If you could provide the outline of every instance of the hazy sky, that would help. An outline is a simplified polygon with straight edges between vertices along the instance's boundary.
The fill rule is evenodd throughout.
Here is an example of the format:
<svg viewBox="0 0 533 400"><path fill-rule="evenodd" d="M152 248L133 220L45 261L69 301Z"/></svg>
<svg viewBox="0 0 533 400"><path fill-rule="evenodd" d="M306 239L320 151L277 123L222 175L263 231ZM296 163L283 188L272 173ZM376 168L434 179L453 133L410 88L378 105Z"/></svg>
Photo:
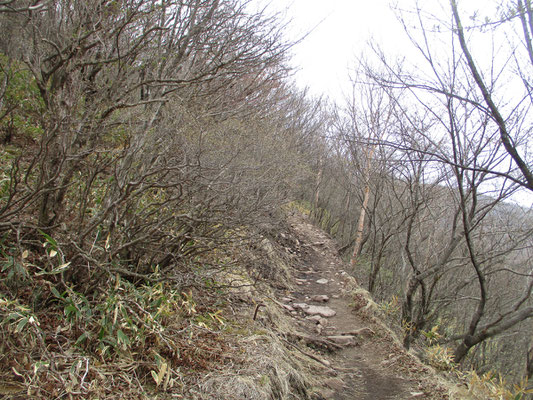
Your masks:
<svg viewBox="0 0 533 400"><path fill-rule="evenodd" d="M275 9L287 11L287 17L291 22L288 27L290 36L298 37L312 30L308 37L294 49L293 64L300 69L296 76L298 83L309 86L314 95L324 94L337 98L349 87L348 72L353 66L356 58L365 48L370 39L391 49L397 48L400 41L405 41L403 31L389 7L390 0L369 0L365 1L341 0L271 0L271 6Z"/></svg>
<svg viewBox="0 0 533 400"><path fill-rule="evenodd" d="M300 37L311 30L309 36L294 48L293 65L299 68L296 78L299 83L308 86L314 94L324 94L337 99L349 89L348 71L354 68L356 58L364 52L369 53L368 45L369 41L382 47L388 55L405 55L409 58L416 58L420 55L413 47L391 8L391 4L402 10L414 11L418 2L425 11L434 14L426 17L444 20L451 18L448 0L263 0L270 4L271 9L285 12L287 19L292 21L288 24L288 35L293 38ZM482 15L484 10L493 11L502 0L463 0L459 5L465 21L474 13Z"/></svg>
<svg viewBox="0 0 533 400"><path fill-rule="evenodd" d="M273 10L284 11L287 19L291 20L288 26L288 35L293 38L300 37L306 33L312 31L304 40L293 49L292 65L299 69L295 77L298 84L302 86L308 86L312 94L329 96L333 101L343 102L343 93L348 94L350 90L349 71L355 69L357 57L363 53L369 54L369 42L382 47L386 54L405 56L407 61L421 67L416 60L421 56L413 47L390 6L392 2L404 10L413 10L416 6L417 0L264 0L270 3ZM463 0L458 4L464 21L470 21L469 17L476 15L483 21L485 12L493 12L498 5L502 4L501 0ZM419 2L430 15L426 14L431 28L451 19L448 0L420 0ZM499 54L497 49L490 49L490 43L475 41L476 45L471 49L478 61ZM528 192L515 198L522 204L531 205L533 201L533 195ZM416 21L408 28L416 30ZM434 49L438 48L438 43L431 43ZM449 51L449 47L445 46L442 51ZM444 27L442 32L448 31Z"/></svg>

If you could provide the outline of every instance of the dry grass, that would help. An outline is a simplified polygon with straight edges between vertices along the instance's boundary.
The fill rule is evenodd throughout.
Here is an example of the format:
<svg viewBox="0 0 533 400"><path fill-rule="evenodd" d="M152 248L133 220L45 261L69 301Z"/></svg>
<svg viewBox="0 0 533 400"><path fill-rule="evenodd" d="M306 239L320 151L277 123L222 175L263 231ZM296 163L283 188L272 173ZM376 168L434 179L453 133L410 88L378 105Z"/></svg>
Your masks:
<svg viewBox="0 0 533 400"><path fill-rule="evenodd" d="M18 283L16 296L0 295L0 394L12 399L112 399L265 400L303 400L312 398L332 370L313 359L312 350L289 340L286 334L295 332L294 320L275 300L273 282L279 292L290 291L291 273L291 258L279 243L264 239L257 246L236 249L224 256L226 267L207 274L197 270L186 289L167 283L148 285L135 284L112 276L88 299L71 289L58 293L51 281L28 278ZM344 289L358 313L366 318L376 335L373 340L392 354L397 354L398 372L414 379L426 380L425 387L449 391L445 395L452 399L475 399L481 382L488 391L484 378L458 385L421 363L414 355L405 352L397 338L384 321L384 311L372 299L368 292L359 287L354 279L346 276ZM35 307L35 293L39 294L41 307ZM0 293L9 293L6 287L0 287ZM495 390L493 380L488 385Z"/></svg>
<svg viewBox="0 0 533 400"><path fill-rule="evenodd" d="M236 369L224 374L218 374L211 376L202 383L198 399L238 400L243 399L257 400L280 399L309 399L310 377L305 375L304 371L308 370L300 356L292 352L271 332L266 332L262 335L255 335L245 338L241 342L241 350L244 354L246 360L241 369Z"/></svg>
<svg viewBox="0 0 533 400"><path fill-rule="evenodd" d="M67 398L146 399L165 398L183 393L185 387L206 371L214 371L242 361L229 351L223 333L223 325L212 304L194 302L193 293L189 296L177 293L168 288L158 287L132 288L122 284L117 289L127 292L114 301L109 309L99 309L97 303L88 305L79 319L68 320L61 306L49 307L37 314L31 313L30 308L4 299L0 303L0 315L2 319L2 354L0 361L0 393L10 394L16 398L35 398L44 399ZM112 294L100 300L107 304L116 293L109 289ZM21 325L27 317L27 323ZM140 296L136 298L132 292Z"/></svg>
<svg viewBox="0 0 533 400"><path fill-rule="evenodd" d="M89 299L71 289L59 292L53 282L28 278L17 286L16 296L0 295L0 394L13 399L171 399L307 399L312 377L306 374L313 362L296 353L277 336L279 330L290 329L290 321L269 298L271 294L267 281L259 284L257 274L264 274L257 263L260 259L272 269L271 275L285 283L289 278L289 267L273 244L265 239L258 248L231 255L234 259L216 273L209 272L208 280L200 274L187 290L168 283L141 286L112 276ZM263 304L256 321L252 320L255 304ZM35 307L35 293L39 293L39 307Z"/></svg>

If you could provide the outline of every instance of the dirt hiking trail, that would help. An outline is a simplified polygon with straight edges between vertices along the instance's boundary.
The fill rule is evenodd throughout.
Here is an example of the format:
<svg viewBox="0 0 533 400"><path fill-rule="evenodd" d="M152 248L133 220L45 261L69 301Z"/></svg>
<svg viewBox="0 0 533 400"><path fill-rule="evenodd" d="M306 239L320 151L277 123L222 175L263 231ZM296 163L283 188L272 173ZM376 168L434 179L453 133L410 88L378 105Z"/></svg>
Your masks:
<svg viewBox="0 0 533 400"><path fill-rule="evenodd" d="M283 306L295 319L304 340L326 364L331 366L330 376L325 378L318 398L336 400L448 399L447 390L435 381L435 375L415 357L406 352L378 318L374 317L368 308L373 304L367 295L344 270L345 265L338 255L333 240L301 215L295 214L289 218L291 233L297 241L296 255L300 263L293 272L296 279L295 290L289 293L279 294Z"/></svg>

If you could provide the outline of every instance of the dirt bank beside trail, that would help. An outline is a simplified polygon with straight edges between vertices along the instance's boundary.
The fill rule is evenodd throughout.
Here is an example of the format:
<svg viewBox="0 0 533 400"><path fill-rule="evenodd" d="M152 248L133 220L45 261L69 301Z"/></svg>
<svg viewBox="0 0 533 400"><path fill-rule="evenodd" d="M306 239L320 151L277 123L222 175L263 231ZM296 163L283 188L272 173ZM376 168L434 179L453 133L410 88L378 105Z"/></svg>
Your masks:
<svg viewBox="0 0 533 400"><path fill-rule="evenodd" d="M339 400L434 399L449 399L448 390L437 380L437 375L413 356L405 351L391 333L377 317L375 306L366 292L358 287L355 281L344 269L345 265L338 257L333 240L309 222L306 217L294 214L289 220L291 234L296 240L295 258L298 264L293 272L296 281L292 292L277 293L279 303L295 320L299 330L286 335L306 345L305 349L332 368L320 383L318 398Z"/></svg>

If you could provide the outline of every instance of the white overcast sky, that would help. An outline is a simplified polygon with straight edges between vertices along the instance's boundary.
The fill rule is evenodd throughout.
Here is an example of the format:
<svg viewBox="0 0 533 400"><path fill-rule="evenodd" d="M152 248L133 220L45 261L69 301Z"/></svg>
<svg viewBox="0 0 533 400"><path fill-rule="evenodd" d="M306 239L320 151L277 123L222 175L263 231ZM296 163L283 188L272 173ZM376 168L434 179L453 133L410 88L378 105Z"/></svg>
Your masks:
<svg viewBox="0 0 533 400"><path fill-rule="evenodd" d="M264 0L272 11L284 12L288 21L287 33L292 40L310 32L308 36L293 49L292 65L298 70L295 75L297 84L303 87L307 86L312 94L318 96L327 96L335 102L343 102L343 94L349 94L351 87L348 73L356 67L357 57L370 51L368 42L380 47L390 56L404 56L416 65L419 54L412 45L390 6L392 2L400 9L413 11L417 3L441 22L451 17L448 0ZM461 0L459 6L464 22L469 21L469 17L475 14L482 20L486 12L493 13L496 7L504 2L500 0ZM473 51L478 59L492 56L489 44L478 41ZM533 203L533 195L527 191L518 201L529 206Z"/></svg>
<svg viewBox="0 0 533 400"><path fill-rule="evenodd" d="M291 21L287 27L287 35L294 40L309 32L308 36L293 49L292 65L297 68L296 79L301 86L308 86L314 95L325 95L335 100L341 100L343 92L349 92L350 85L348 77L349 71L355 67L357 56L369 52L368 42L381 46L387 55L406 55L415 57L419 55L413 47L391 8L391 4L400 9L413 11L418 3L426 10L433 13L436 18L445 20L451 16L448 1L442 0L262 0L273 11L279 11L286 14L286 19ZM485 10L492 10L502 0L462 0L459 5L465 19L475 11L480 14Z"/></svg>
<svg viewBox="0 0 533 400"><path fill-rule="evenodd" d="M311 30L309 35L293 49L293 65L299 69L296 75L297 82L303 86L308 86L313 94L318 95L324 94L337 99L349 89L348 70L353 67L355 58L364 51L369 40L382 44L387 48L393 49L406 40L403 30L389 7L390 0L369 0L365 1L349 0L271 0L271 7L276 10L286 10L287 18L291 20L288 26L288 34L294 38L300 37Z"/></svg>

